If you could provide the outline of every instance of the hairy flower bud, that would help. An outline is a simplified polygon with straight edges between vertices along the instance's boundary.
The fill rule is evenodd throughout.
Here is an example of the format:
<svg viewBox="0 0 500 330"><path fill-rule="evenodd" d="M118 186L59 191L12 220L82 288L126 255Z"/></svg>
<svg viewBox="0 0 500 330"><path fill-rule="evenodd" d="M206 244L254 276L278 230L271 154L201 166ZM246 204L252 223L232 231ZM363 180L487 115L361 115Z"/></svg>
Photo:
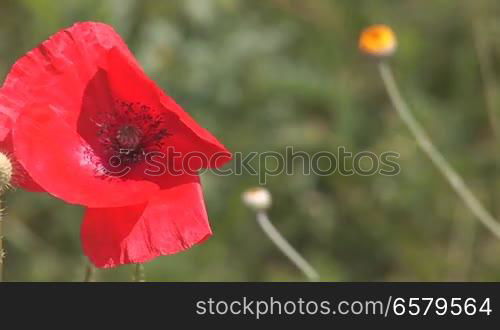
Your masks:
<svg viewBox="0 0 500 330"><path fill-rule="evenodd" d="M3 192L10 188L10 184L12 176L12 164L9 158L5 154L1 153L0 154L0 192Z"/></svg>

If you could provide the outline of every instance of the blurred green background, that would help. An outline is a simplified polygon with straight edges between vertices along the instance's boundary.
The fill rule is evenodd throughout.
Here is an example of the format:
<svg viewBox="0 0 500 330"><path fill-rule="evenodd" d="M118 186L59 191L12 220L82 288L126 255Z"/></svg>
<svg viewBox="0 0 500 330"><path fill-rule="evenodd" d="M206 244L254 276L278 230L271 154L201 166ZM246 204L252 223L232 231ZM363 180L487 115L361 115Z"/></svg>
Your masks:
<svg viewBox="0 0 500 330"><path fill-rule="evenodd" d="M199 122L210 130L232 151L283 151L286 146L312 153L322 150L336 151L341 145L351 152L399 152L401 172L398 176L307 176L301 175L269 177L267 186L275 200L269 216L277 227L320 273L323 280L338 281L455 281L500 281L500 243L478 223L418 147L390 105L372 60L359 54L356 43L360 30L370 23L391 24L399 38L399 49L392 61L394 71L414 112L444 155L464 177L478 197L498 217L500 213L500 142L496 130L500 104L500 1L413 0L399 1L289 0L0 0L0 74L3 78L16 59L55 32L78 21L93 20L109 23L122 35L147 72ZM206 173L203 178L207 206L215 235L204 244L177 255L161 257L145 265L148 281L299 281L305 279L262 233L251 212L241 202L241 192L259 183L252 175L221 177ZM79 236L82 209L47 196L16 190L6 196L6 279L12 281L82 281L86 261L81 252ZM98 280L131 280L132 265L98 272Z"/></svg>

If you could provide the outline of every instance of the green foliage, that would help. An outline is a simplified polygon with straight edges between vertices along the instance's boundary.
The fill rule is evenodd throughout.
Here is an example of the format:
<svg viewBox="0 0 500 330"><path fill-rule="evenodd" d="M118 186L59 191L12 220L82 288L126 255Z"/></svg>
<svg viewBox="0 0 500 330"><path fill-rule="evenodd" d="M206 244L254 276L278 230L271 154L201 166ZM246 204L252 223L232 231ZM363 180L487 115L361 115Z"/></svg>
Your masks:
<svg viewBox="0 0 500 330"><path fill-rule="evenodd" d="M278 0L258 1L232 0L105 0L0 0L0 75L4 76L16 59L58 30L77 21L97 20L112 24L126 40L148 74L232 151L283 151L286 146L312 153L322 150L336 151L339 145L354 153L368 150L378 154L387 151L399 152L401 173L395 176L306 176L299 174L270 177L267 186L275 201L269 217L292 244L315 266L325 280L339 281L354 280L500 280L500 242L482 228L419 149L391 106L372 62L357 52L357 38L361 29L372 23L391 24L399 38L399 48L391 63L404 93L418 118L441 151L468 182L475 193L494 214L500 216L498 201L500 194L499 147L487 112L486 89L493 105L491 110L498 118L499 92L500 27L497 22L500 6L498 1L411 0L405 1ZM222 177L206 174L203 178L208 210L215 234L208 242L178 255L163 257L145 265L147 279L161 281L296 281L304 278L262 234L251 212L239 201L242 191L259 183L256 177L250 175ZM85 270L78 237L82 210L44 195L17 190L8 194L6 222L6 280L81 280ZM99 272L99 280L131 280L133 266ZM489 61L487 86L481 76L478 61L478 37Z"/></svg>

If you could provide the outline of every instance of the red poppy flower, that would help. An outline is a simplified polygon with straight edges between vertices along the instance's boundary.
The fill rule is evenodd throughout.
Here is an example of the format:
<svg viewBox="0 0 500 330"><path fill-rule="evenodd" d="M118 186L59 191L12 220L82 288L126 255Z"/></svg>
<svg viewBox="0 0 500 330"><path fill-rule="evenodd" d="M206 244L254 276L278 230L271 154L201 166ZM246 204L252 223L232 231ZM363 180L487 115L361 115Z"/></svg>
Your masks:
<svg viewBox="0 0 500 330"><path fill-rule="evenodd" d="M13 157L17 173L14 184L33 191L44 191L67 202L87 206L82 228L81 237L84 252L97 267L111 267L123 264L144 262L158 256L179 252L203 241L211 235L197 171L204 167L218 167L230 160L231 154L207 131L201 127L151 80L147 77L119 35L110 26L100 23L86 22L77 24L56 34L16 62L0 90L0 131L1 147ZM164 162L166 171L148 172L148 155L156 155ZM197 155L186 170L184 160L193 153ZM173 149L177 157L169 157Z"/></svg>

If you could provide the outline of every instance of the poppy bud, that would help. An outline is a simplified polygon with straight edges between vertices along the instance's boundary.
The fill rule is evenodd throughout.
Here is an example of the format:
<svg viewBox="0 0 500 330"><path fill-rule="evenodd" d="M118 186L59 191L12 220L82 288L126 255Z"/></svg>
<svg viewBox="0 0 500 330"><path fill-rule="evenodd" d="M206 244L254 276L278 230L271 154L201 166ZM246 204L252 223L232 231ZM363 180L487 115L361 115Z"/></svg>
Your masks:
<svg viewBox="0 0 500 330"><path fill-rule="evenodd" d="M368 27L363 30L360 36L359 41L359 49L364 53L368 55L374 56L378 58L382 58L391 56L395 52L397 45L397 40L395 34L392 29L388 26L380 24L376 24Z"/></svg>
<svg viewBox="0 0 500 330"><path fill-rule="evenodd" d="M10 160L5 154L1 153L0 154L0 192L2 192L6 190L10 187L10 183L12 175L12 164Z"/></svg>
<svg viewBox="0 0 500 330"><path fill-rule="evenodd" d="M242 195L243 202L249 207L257 211L261 211L269 209L271 205L272 200L270 192L266 189L261 187L255 187L257 188L252 188L245 191Z"/></svg>

